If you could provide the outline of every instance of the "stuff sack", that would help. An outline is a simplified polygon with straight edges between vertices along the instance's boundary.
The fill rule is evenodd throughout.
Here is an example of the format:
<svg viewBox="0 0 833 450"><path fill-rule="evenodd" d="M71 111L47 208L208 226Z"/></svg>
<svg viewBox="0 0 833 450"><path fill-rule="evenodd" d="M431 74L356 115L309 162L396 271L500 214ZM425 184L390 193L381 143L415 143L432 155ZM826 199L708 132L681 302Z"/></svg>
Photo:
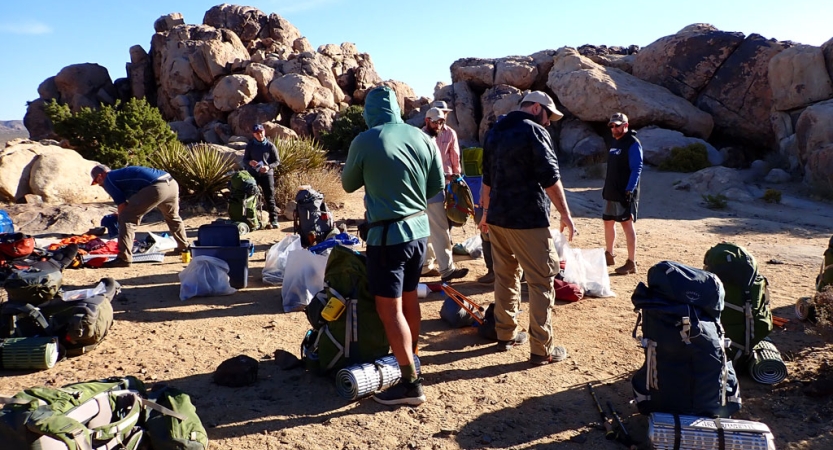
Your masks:
<svg viewBox="0 0 833 450"><path fill-rule="evenodd" d="M448 218L453 226L464 226L469 216L474 216L474 209L475 205L471 190L462 177L457 177L446 186L445 201L446 214Z"/></svg>
<svg viewBox="0 0 833 450"><path fill-rule="evenodd" d="M126 377L71 384L58 388L39 387L27 389L10 398L0 398L0 440L5 450L60 449L74 450L87 449L136 449L143 438L143 431L139 424L143 409L145 390L143 383L134 377Z"/></svg>
<svg viewBox="0 0 833 450"><path fill-rule="evenodd" d="M371 363L391 351L383 325L376 311L375 300L369 291L365 256L343 246L336 246L332 250L328 258L325 270L325 288L314 297L307 309L307 316L313 328L305 337L301 351L302 359L307 367L322 373L330 372L352 364Z"/></svg>
<svg viewBox="0 0 833 450"><path fill-rule="evenodd" d="M13 221L7 211L0 209L0 233L15 233Z"/></svg>
<svg viewBox="0 0 833 450"><path fill-rule="evenodd" d="M715 417L728 417L740 409L741 403L738 384L733 365L726 355L723 332L720 320L724 294L722 284L715 274L669 261L662 261L648 270L648 286L640 282L632 295L632 301L638 314L637 322L633 332L634 338L641 323L642 336L640 340L645 350L645 363L632 377L632 385L639 412L643 414L658 412Z"/></svg>
<svg viewBox="0 0 833 450"><path fill-rule="evenodd" d="M307 248L313 245L321 243L333 231L334 223L324 200L324 195L310 188L298 190L295 198L296 206L294 213L294 232L301 236L301 241L303 248Z"/></svg>
<svg viewBox="0 0 833 450"><path fill-rule="evenodd" d="M722 242L707 251L704 258L704 269L716 275L723 284L725 292L725 308L721 316L721 321L726 335L732 342L728 352L730 358L736 361L740 358L750 356L755 346L772 332L773 326L767 279L758 273L755 258L743 247L727 242Z"/></svg>
<svg viewBox="0 0 833 450"><path fill-rule="evenodd" d="M148 395L149 400L160 406L176 413L176 416L153 408L145 408L143 425L145 429L153 450L206 450L208 446L208 437L204 426L198 415L189 395L178 389L171 387L163 387L162 389L151 391Z"/></svg>
<svg viewBox="0 0 833 450"><path fill-rule="evenodd" d="M259 189L255 179L247 170L242 170L234 173L227 184L230 191L230 196L228 204L228 213L231 220L240 223L245 223L251 232L261 228L260 218Z"/></svg>
<svg viewBox="0 0 833 450"><path fill-rule="evenodd" d="M4 233L0 234L0 258L7 259L16 259L26 257L32 254L35 248L35 241L33 237L22 233L15 233Z"/></svg>
<svg viewBox="0 0 833 450"><path fill-rule="evenodd" d="M816 281L816 287L818 292L822 292L825 287L833 285L833 237L831 237L828 246L823 255L823 261L821 267L821 269Z"/></svg>
<svg viewBox="0 0 833 450"><path fill-rule="evenodd" d="M59 293L62 283L62 269L56 261L52 260L34 262L29 267L8 269L8 274L3 285L8 294L8 301L17 303L37 305L51 300Z"/></svg>
<svg viewBox="0 0 833 450"><path fill-rule="evenodd" d="M189 264L178 276L180 283L180 300L186 300L193 297L200 296L217 296L230 295L238 291L230 285L229 270L229 264L222 259L211 256L200 255L192 258Z"/></svg>

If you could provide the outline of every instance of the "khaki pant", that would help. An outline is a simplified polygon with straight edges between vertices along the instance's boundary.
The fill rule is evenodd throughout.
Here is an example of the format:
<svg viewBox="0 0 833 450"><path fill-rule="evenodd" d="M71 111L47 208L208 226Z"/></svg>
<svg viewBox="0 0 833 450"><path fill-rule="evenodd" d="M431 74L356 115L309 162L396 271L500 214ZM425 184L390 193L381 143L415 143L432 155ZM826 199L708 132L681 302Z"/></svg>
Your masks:
<svg viewBox="0 0 833 450"><path fill-rule="evenodd" d="M521 269L525 275L529 294L529 330L531 353L542 356L549 355L554 347L551 320L555 296L553 284L555 276L559 269L559 259L549 228L525 229L510 229L489 225L489 230L495 274L495 315L497 336L499 340L511 340L519 330L516 318L521 303Z"/></svg>
<svg viewBox="0 0 833 450"><path fill-rule="evenodd" d="M427 204L426 213L429 219L430 231L429 243L423 266L423 273L427 272L435 266L443 277L451 274L455 269L453 257L451 240L446 210L443 202L437 202Z"/></svg>
<svg viewBox="0 0 833 450"><path fill-rule="evenodd" d="M135 228L140 224L143 217L154 208L158 208L162 214L170 232L177 243L180 250L188 249L188 243L183 222L179 214L179 187L176 180L171 179L167 181L158 181L140 190L129 198L126 206L119 215L118 258L130 262L133 258L133 243L135 235Z"/></svg>

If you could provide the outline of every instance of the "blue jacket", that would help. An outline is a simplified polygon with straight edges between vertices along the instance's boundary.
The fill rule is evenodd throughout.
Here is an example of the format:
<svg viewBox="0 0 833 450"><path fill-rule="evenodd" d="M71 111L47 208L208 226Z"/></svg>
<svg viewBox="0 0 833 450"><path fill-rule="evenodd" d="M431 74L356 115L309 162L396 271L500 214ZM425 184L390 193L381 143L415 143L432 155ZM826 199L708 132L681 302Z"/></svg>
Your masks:
<svg viewBox="0 0 833 450"><path fill-rule="evenodd" d="M170 175L166 172L158 169L139 166L129 166L124 168L112 170L108 172L102 185L105 190L113 199L117 205L124 203L140 190L155 182L159 179Z"/></svg>

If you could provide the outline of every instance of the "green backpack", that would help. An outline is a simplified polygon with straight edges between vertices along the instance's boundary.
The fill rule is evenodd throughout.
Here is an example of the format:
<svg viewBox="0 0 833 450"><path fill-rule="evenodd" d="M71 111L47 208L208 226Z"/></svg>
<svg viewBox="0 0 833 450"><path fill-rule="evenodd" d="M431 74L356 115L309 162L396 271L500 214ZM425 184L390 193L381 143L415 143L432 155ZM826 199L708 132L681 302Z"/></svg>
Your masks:
<svg viewBox="0 0 833 450"><path fill-rule="evenodd" d="M474 209L475 205L471 190L468 185L462 177L458 177L450 182L446 187L445 198L445 204L447 216L452 226L464 226L469 216L474 216Z"/></svg>
<svg viewBox="0 0 833 450"><path fill-rule="evenodd" d="M94 450L137 449L147 436L154 450L205 450L208 445L205 431L187 394L170 388L163 389L148 399L144 384L133 376L123 378L111 378L103 380L70 384L59 388L36 387L25 390L10 398L0 398L0 440L5 450Z"/></svg>
<svg viewBox="0 0 833 450"><path fill-rule="evenodd" d="M261 225L259 215L260 210L258 202L258 187L255 178L246 170L234 172L229 181L230 198L229 200L228 211L230 219L235 222L244 223L249 227L250 231L260 229Z"/></svg>
<svg viewBox="0 0 833 450"><path fill-rule="evenodd" d="M727 337L733 341L726 354L733 359L750 355L754 347L771 333L773 326L767 279L758 272L755 258L743 247L727 242L722 242L707 251L704 258L704 269L717 275L723 284L725 292L725 306L720 319Z"/></svg>
<svg viewBox="0 0 833 450"><path fill-rule="evenodd" d="M306 309L307 317L313 327L306 335L301 347L301 356L307 368L323 374L354 364L371 362L390 353L390 346L382 323L376 311L374 298L370 293L367 278L366 257L341 245L334 247L329 255L325 270L325 288L314 297ZM344 308L335 320L328 321L322 317L323 310L332 297L343 301Z"/></svg>
<svg viewBox="0 0 833 450"><path fill-rule="evenodd" d="M821 267L821 269L816 281L816 287L818 292L822 292L826 286L833 286L833 237L831 237L828 248L825 251L823 255L823 261Z"/></svg>

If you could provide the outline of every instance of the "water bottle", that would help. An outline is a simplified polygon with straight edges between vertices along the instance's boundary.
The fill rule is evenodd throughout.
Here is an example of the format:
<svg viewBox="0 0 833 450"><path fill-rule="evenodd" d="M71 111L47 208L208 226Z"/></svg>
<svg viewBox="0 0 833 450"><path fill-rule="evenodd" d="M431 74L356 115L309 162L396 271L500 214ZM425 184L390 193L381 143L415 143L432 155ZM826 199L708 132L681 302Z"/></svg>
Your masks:
<svg viewBox="0 0 833 450"><path fill-rule="evenodd" d="M191 258L190 248L183 250L181 254L182 263L186 264L190 264Z"/></svg>

